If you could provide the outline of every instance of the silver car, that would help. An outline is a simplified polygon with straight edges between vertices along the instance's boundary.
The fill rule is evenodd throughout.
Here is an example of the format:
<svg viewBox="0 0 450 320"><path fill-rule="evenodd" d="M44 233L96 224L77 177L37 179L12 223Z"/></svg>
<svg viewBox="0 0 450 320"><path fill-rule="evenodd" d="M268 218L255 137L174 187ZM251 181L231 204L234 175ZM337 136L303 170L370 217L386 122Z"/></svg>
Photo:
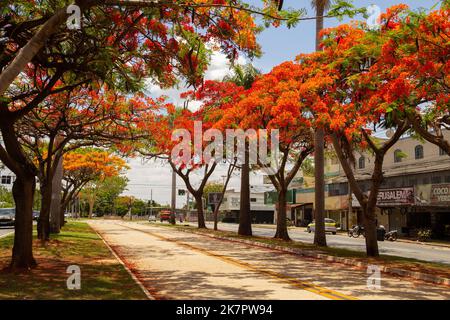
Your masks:
<svg viewBox="0 0 450 320"><path fill-rule="evenodd" d="M15 208L0 208L0 226L14 226L15 224Z"/></svg>

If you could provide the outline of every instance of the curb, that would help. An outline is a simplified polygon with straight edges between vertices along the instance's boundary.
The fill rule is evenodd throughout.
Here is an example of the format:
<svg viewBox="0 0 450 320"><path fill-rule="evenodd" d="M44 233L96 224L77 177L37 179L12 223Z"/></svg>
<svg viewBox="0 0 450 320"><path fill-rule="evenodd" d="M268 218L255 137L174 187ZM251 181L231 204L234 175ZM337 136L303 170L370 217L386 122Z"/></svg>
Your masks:
<svg viewBox="0 0 450 320"><path fill-rule="evenodd" d="M446 248L450 249L450 244L444 244L428 242L424 242L411 240L401 239L397 239L398 242L416 244L418 244L426 246L430 246Z"/></svg>
<svg viewBox="0 0 450 320"><path fill-rule="evenodd" d="M365 262L358 261L348 258L329 256L331 255L317 253L305 250L295 248L291 248L263 243L245 239L238 239L199 232L192 230L186 230L178 229L178 231L206 236L217 239L247 244L253 246L266 248L307 257L324 260L330 262L339 263L360 268L366 268L370 265ZM432 275L430 274L420 272L410 271L402 269L384 266L380 268L382 272L398 276L413 278L414 279L441 285L450 286L450 279Z"/></svg>
<svg viewBox="0 0 450 320"><path fill-rule="evenodd" d="M128 267L116 252L106 241L100 233L91 226L91 227L96 233L110 251L119 262L125 269L140 288L142 290L149 300L156 300L156 298L147 290L143 284L136 276Z"/></svg>

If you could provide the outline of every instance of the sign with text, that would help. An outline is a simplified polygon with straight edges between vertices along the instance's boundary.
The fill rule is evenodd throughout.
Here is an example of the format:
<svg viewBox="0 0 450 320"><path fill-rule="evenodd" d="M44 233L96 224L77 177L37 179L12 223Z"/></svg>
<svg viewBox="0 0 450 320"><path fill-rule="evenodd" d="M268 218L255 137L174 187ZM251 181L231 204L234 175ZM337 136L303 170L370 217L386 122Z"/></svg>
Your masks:
<svg viewBox="0 0 450 320"><path fill-rule="evenodd" d="M412 205L415 203L414 198L414 187L408 187L406 188L384 189L380 189L377 198L377 206L393 206L408 205Z"/></svg>
<svg viewBox="0 0 450 320"><path fill-rule="evenodd" d="M431 187L431 191L430 202L433 204L450 204L450 184L441 184L437 185L432 185Z"/></svg>

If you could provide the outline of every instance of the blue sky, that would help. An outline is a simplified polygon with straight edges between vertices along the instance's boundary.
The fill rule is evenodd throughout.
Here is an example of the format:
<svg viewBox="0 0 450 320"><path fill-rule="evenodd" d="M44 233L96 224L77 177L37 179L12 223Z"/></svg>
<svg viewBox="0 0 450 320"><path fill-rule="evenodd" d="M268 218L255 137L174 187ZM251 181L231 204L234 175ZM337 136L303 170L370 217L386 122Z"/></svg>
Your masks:
<svg viewBox="0 0 450 320"><path fill-rule="evenodd" d="M292 60L300 53L309 53L315 50L315 20L309 21L301 21L297 27L290 29L284 27L266 29L259 35L258 40L262 47L264 53L262 57L253 61L254 65L265 72L269 71L275 66L287 60ZM382 1L364 0L355 0L353 2L356 7L366 7L370 5L376 5L380 7L383 13L387 7L397 4L402 3L409 5L413 9L423 7L429 9L439 1L437 0L387 0ZM284 8L293 8L297 9L304 8L308 11L308 16L314 16L314 12L310 5L311 0L284 0ZM344 19L341 23L338 19L332 18L325 19L325 27L332 27L349 21L352 19ZM260 0L252 0L248 2L256 5L260 4ZM364 19L361 16L353 19Z"/></svg>

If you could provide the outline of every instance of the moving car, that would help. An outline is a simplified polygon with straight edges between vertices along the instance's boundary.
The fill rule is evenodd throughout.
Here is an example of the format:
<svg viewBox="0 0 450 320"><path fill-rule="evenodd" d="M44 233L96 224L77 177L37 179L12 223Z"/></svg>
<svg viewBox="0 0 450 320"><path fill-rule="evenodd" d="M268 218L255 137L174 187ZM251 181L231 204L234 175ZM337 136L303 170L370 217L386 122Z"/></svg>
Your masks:
<svg viewBox="0 0 450 320"><path fill-rule="evenodd" d="M331 232L334 236L337 232L337 228L336 223L334 220L327 218L325 218L325 231L327 232ZM315 221L314 221L308 225L306 230L307 230L308 233L315 232Z"/></svg>
<svg viewBox="0 0 450 320"><path fill-rule="evenodd" d="M15 208L0 208L0 226L14 226L15 224Z"/></svg>

